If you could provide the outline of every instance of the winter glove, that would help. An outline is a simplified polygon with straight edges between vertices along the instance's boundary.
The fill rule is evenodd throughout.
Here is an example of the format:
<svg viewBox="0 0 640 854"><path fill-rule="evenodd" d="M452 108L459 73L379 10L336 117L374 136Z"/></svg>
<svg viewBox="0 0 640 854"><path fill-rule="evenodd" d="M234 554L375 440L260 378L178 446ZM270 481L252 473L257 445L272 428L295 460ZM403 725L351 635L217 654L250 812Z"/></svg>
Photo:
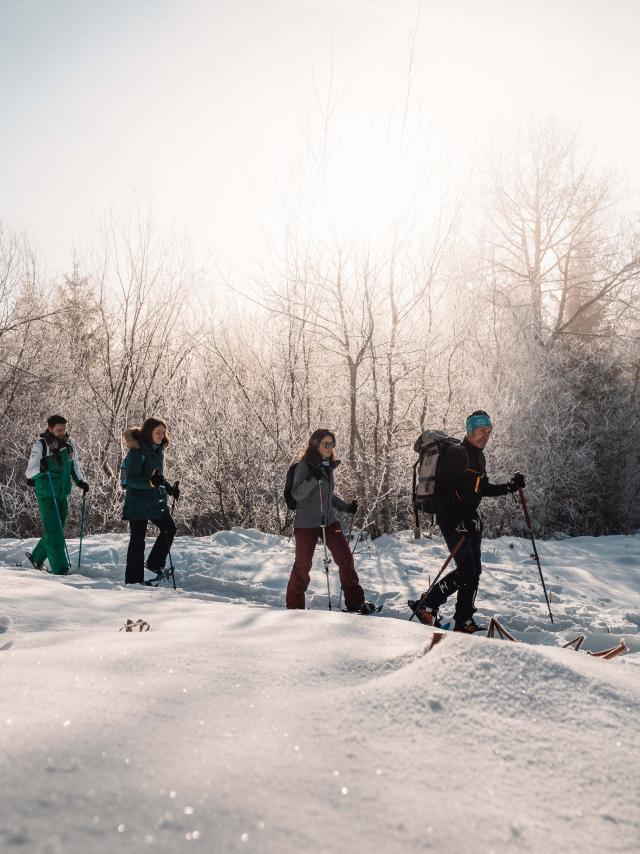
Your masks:
<svg viewBox="0 0 640 854"><path fill-rule="evenodd" d="M45 474L48 470L48 457L42 457L40 463L40 472Z"/></svg>
<svg viewBox="0 0 640 854"><path fill-rule="evenodd" d="M165 485L165 487L167 494L173 497L176 501L179 500L180 495L179 482L177 481L172 485Z"/></svg>
<svg viewBox="0 0 640 854"><path fill-rule="evenodd" d="M357 500L353 500L346 509L346 512L350 514L354 514L356 513L358 508L358 504Z"/></svg>
<svg viewBox="0 0 640 854"><path fill-rule="evenodd" d="M155 469L151 476L150 481L151 486L156 487L156 488L162 486L166 487L166 482L164 476Z"/></svg>
<svg viewBox="0 0 640 854"><path fill-rule="evenodd" d="M306 479L310 481L314 478L319 482L323 479L323 469L321 465L318 465L313 468L309 472Z"/></svg>
<svg viewBox="0 0 640 854"><path fill-rule="evenodd" d="M456 530L463 536L471 535L475 533L480 529L480 525L479 520L472 518L461 521L456 527Z"/></svg>
<svg viewBox="0 0 640 854"><path fill-rule="evenodd" d="M515 472L513 476L510 480L507 485L509 492L512 493L525 488L525 479L523 475L519 472Z"/></svg>
<svg viewBox="0 0 640 854"><path fill-rule="evenodd" d="M77 485L83 491L83 495L86 495L90 488L88 483L85 481L79 481Z"/></svg>
<svg viewBox="0 0 640 854"><path fill-rule="evenodd" d="M30 488L35 489L35 480L33 479L27 479L27 484Z"/></svg>

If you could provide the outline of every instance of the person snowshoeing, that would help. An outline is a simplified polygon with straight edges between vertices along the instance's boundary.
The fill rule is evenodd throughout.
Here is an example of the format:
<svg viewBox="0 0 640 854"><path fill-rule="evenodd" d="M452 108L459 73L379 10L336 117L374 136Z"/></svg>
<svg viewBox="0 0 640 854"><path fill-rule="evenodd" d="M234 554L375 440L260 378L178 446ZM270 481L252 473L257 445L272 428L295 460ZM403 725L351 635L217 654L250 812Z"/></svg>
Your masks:
<svg viewBox="0 0 640 854"><path fill-rule="evenodd" d="M456 568L422 596L416 614L423 624L438 625L438 609L452 593L458 592L454 619L454 631L472 633L481 629L472 618L476 610L474 603L482 570L481 557L482 524L477 511L482 498L506 495L526 486L523 475L517 472L507 484L492 484L487 477L484 450L491 436L493 425L490 417L484 410L476 410L466 420L466 436L460 444L449 446L439 462L435 490L436 508L436 520L451 553L462 542L454 556Z"/></svg>
<svg viewBox="0 0 640 854"><path fill-rule="evenodd" d="M73 482L86 494L89 488L80 467L77 447L67 432L67 419L61 415L51 415L47 421L47 428L33 444L26 472L27 479L34 486L43 528L43 535L32 552L27 552L27 558L35 568L42 569L47 559L52 573L58 575L70 574L70 563L64 535L64 531L68 510L68 499Z"/></svg>
<svg viewBox="0 0 640 854"><path fill-rule="evenodd" d="M177 483L171 486L164 479L164 451L169 442L166 422L156 418L148 418L138 430L127 431L124 436L129 450L122 466L121 483L126 490L122 517L130 523L130 534L125 575L125 584L144 584L145 552L145 538L149 520L159 529L159 534L147 560L146 567L158 575L162 574L176 531L176 527L168 508L166 494L179 498L179 489Z"/></svg>
<svg viewBox="0 0 640 854"><path fill-rule="evenodd" d="M305 609L305 593L310 582L310 572L315 548L319 537L326 536L326 544L338 566L341 585L344 593L346 609L353 612L371 613L375 606L367 603L355 569L353 556L336 516L335 510L354 514L357 510L357 501L347 502L334 492L334 470L341 462L335 458L336 439L334 434L326 429L319 429L312 433L307 447L296 466L293 480L292 495L296 502L294 526L295 548L295 558L286 593L286 608L291 609Z"/></svg>

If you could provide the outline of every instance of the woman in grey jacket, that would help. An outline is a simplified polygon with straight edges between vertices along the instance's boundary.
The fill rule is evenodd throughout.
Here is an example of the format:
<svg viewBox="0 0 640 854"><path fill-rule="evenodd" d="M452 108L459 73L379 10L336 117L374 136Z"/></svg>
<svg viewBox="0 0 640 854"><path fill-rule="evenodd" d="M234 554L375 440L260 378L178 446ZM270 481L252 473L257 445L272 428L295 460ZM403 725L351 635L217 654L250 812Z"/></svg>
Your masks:
<svg viewBox="0 0 640 854"><path fill-rule="evenodd" d="M334 492L334 471L340 462L335 459L335 436L330 430L320 429L311 434L307 448L295 468L292 495L296 502L294 529L296 549L295 560L286 592L286 607L290 609L305 609L305 592L309 586L312 560L318 538L322 536L322 528L325 527L327 545L338 567L347 610L359 612L365 605L364 593L355 570L353 556L336 516L335 510L354 514L357 509L357 500L347 503Z"/></svg>

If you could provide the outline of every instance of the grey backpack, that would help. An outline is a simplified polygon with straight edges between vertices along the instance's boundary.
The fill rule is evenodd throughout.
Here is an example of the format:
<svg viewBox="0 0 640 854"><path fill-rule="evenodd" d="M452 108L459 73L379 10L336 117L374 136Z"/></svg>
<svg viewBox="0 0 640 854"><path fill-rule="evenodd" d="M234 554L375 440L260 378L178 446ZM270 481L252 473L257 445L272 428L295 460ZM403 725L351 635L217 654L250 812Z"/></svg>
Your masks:
<svg viewBox="0 0 640 854"><path fill-rule="evenodd" d="M436 513L435 497L438 468L441 457L451 445L461 444L459 440L439 430L425 430L414 443L414 449L418 454L418 458L413 467L413 483L412 494L415 519L415 525L414 534L417 539L420 535L420 512L432 516Z"/></svg>

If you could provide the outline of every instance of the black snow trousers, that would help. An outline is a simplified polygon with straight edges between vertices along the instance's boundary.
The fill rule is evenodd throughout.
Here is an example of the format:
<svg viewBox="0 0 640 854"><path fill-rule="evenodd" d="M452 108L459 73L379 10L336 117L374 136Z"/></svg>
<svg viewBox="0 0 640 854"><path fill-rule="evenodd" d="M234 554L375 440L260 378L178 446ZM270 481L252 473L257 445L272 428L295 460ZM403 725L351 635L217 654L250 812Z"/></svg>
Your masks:
<svg viewBox="0 0 640 854"><path fill-rule="evenodd" d="M481 544L482 534L480 530L468 536L454 558L456 568L439 581L433 588L424 602L426 607L436 611L454 591L458 591L454 621L459 627L472 617L476 610L474 604L481 573ZM458 543L461 535L456 529L456 523L439 513L436 518L438 525L451 552Z"/></svg>
<svg viewBox="0 0 640 854"><path fill-rule="evenodd" d="M127 553L127 560L125 578L125 584L142 584L144 580L144 566L145 542L148 520L130 520L130 540ZM164 569L167 556L172 544L176 531L175 523L168 512L159 519L150 521L159 528L159 534L147 560L147 565L150 570L156 571Z"/></svg>

